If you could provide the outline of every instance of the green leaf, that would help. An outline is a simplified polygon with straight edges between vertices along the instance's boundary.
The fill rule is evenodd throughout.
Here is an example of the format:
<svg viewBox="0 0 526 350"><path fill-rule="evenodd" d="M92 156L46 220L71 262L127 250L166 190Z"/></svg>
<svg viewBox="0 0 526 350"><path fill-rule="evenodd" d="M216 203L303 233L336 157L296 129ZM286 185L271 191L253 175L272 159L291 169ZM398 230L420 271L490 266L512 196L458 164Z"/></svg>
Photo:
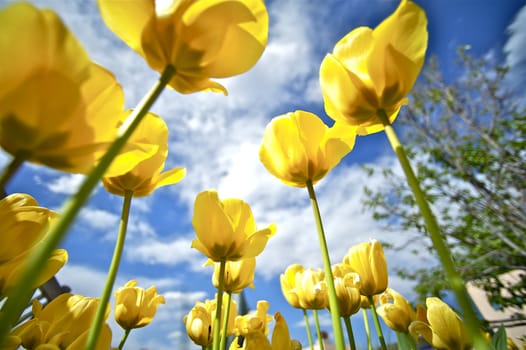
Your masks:
<svg viewBox="0 0 526 350"><path fill-rule="evenodd" d="M506 350L507 348L507 338L506 331L503 325L501 325L498 330L493 336L491 340L491 343L492 349L497 350Z"/></svg>

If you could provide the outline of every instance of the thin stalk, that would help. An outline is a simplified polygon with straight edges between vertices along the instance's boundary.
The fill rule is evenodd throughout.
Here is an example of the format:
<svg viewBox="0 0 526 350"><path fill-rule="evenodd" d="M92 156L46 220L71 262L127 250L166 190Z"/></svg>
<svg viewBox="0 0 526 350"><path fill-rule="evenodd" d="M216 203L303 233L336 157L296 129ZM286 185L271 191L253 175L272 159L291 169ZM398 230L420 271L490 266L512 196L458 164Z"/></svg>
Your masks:
<svg viewBox="0 0 526 350"><path fill-rule="evenodd" d="M78 213L101 178L147 113L175 73L175 68L168 65L159 79L139 103L135 110L130 114L127 120L131 121L115 140L100 161L92 170L76 194L65 203L58 219L51 227L46 239L30 257L27 266L18 283L11 291L0 315L0 346L2 345L9 331L28 304L32 294L32 286L39 275L41 270L51 253L63 238Z"/></svg>
<svg viewBox="0 0 526 350"><path fill-rule="evenodd" d="M22 153L18 153L20 154L16 154L9 164L4 169L1 175L0 176L0 188L4 191L7 184L14 175L18 170L26 159L26 156Z"/></svg>
<svg viewBox="0 0 526 350"><path fill-rule="evenodd" d="M313 313L315 321L315 326L319 342L320 346L320 350L324 350L325 349L324 346L323 338L321 332L318 314L317 310L313 310Z"/></svg>
<svg viewBox="0 0 526 350"><path fill-rule="evenodd" d="M408 345L407 339L403 333L399 332L395 332L396 334L397 340L398 350L410 350L409 343Z"/></svg>
<svg viewBox="0 0 526 350"><path fill-rule="evenodd" d="M354 336L353 332L352 327L350 316L345 316L344 319L347 331L350 344L351 350L356 350L356 345Z"/></svg>
<svg viewBox="0 0 526 350"><path fill-rule="evenodd" d="M387 350L387 348L384 337L383 333L379 320L374 301L372 296L368 296L370 307L373 317L373 319L377 333L381 346L382 350Z"/></svg>
<svg viewBox="0 0 526 350"><path fill-rule="evenodd" d="M122 350L125 343L131 331L131 329L125 330L125 333L124 333L122 338L118 346L118 349L121 350Z"/></svg>
<svg viewBox="0 0 526 350"><path fill-rule="evenodd" d="M327 284L330 312L335 340L336 350L345 350L345 344L343 336L343 332L340 320L339 306L335 288L327 244L325 237L321 216L318 205L312 181L308 180L306 184L307 187L316 225L322 258L324 267L325 279Z"/></svg>
<svg viewBox="0 0 526 350"><path fill-rule="evenodd" d="M314 350L314 347L312 335L309 321L307 311L306 309L302 309L303 311L305 324L308 338L309 343L311 350Z"/></svg>
<svg viewBox="0 0 526 350"><path fill-rule="evenodd" d="M133 191L126 190L124 197L119 230L109 270L107 276L104 289L89 333L85 349L88 350L94 350L102 327L105 320L106 312L109 301L120 263L124 246L126 235L131 201L133 197Z"/></svg>
<svg viewBox="0 0 526 350"><path fill-rule="evenodd" d="M438 255L449 283L463 312L462 313L467 325L468 330L472 337L474 342L474 349L489 350L489 346L484 337L481 330L481 325L472 304L463 280L457 271L449 248L446 244L441 234L438 224L422 191L418 180L415 175L402 145L400 142L394 129L390 123L384 110L378 110L377 114L384 126L386 135L404 171L408 183L415 197L416 202L424 219L426 228L429 233L431 239L434 247Z"/></svg>
<svg viewBox="0 0 526 350"><path fill-rule="evenodd" d="M226 309L224 313L223 321L222 334L221 338L220 349L222 350L226 349L226 344L227 336L226 336L228 328L228 322L230 315L230 305L232 297L232 293L230 292L226 292L227 296Z"/></svg>
<svg viewBox="0 0 526 350"><path fill-rule="evenodd" d="M219 350L220 344L220 324L221 318L222 304L224 285L224 277L226 266L226 260L222 259L220 262L220 267L218 279L219 281L217 296L216 301L216 312L214 321L213 340L213 350Z"/></svg>
<svg viewBox="0 0 526 350"><path fill-rule="evenodd" d="M368 350L372 350L372 344L370 332L369 320L368 318L367 311L364 307L362 310L362 313L364 321L364 326L367 338L368 344Z"/></svg>

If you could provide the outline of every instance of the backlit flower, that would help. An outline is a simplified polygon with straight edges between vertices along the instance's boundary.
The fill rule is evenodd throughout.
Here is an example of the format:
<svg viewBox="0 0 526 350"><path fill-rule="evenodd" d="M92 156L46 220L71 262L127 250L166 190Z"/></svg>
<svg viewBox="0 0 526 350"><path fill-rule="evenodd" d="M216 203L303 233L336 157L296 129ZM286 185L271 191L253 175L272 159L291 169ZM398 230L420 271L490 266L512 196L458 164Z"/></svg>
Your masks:
<svg viewBox="0 0 526 350"><path fill-rule="evenodd" d="M323 309L328 307L328 296L327 285L325 281L325 273L320 269L306 269L301 265L297 264L293 264L286 269L285 273L280 276L281 289L284 296L293 307L305 309Z"/></svg>
<svg viewBox="0 0 526 350"><path fill-rule="evenodd" d="M342 38L335 46L333 52L325 57L320 67L320 80L326 112L333 119L359 127L358 134L369 134L383 130L383 126L377 116L377 111L383 109L393 123L401 106L407 102L407 95L414 84L423 65L427 46L427 21L425 13L419 6L408 0L402 0L396 11L375 28L358 27Z"/></svg>
<svg viewBox="0 0 526 350"><path fill-rule="evenodd" d="M427 313L427 322L420 320L415 321L410 324L409 329L410 333L415 337L421 336L430 344L438 350L467 350L472 348L472 344L467 330L459 316L446 304L438 298L434 297L430 297L426 299Z"/></svg>
<svg viewBox="0 0 526 350"><path fill-rule="evenodd" d="M234 0L230 1L218 0L207 1L185 0L130 0L126 1L98 0L102 18L111 30L144 58L152 69L161 72L169 65L173 66L176 72L169 85L181 93L189 93L209 89L226 93L226 88L209 78L224 78L240 74L251 68L257 61L266 47L268 32L268 15L263 0Z"/></svg>
<svg viewBox="0 0 526 350"><path fill-rule="evenodd" d="M359 287L360 283L359 275L355 272L346 264L337 264L332 266L332 270L334 278L334 282L340 316L350 316L358 312L361 306L361 296Z"/></svg>
<svg viewBox="0 0 526 350"><path fill-rule="evenodd" d="M134 132L129 142L136 142L142 144L150 144L155 146L157 150L154 154L138 163L133 169L121 175L114 177L104 177L102 181L107 191L117 195L124 196L126 191L132 191L134 197L140 197L149 195L157 188L179 182L185 175L185 168L176 168L163 172L165 162L168 152L168 129L164 120L152 113L148 113ZM124 161L126 159L116 159L114 163Z"/></svg>
<svg viewBox="0 0 526 350"><path fill-rule="evenodd" d="M85 51L55 13L49 10L40 10L27 3L17 3L0 10L0 31L2 35L0 42L0 133L0 146L7 152L21 160L42 164L60 170L77 173L88 173L102 156L115 137L125 117L123 113L124 99L122 89L110 72L91 62ZM124 169L111 167L107 174L119 174L128 170L150 150L140 150L130 144L122 153L126 160L120 164Z"/></svg>
<svg viewBox="0 0 526 350"><path fill-rule="evenodd" d="M255 272L256 262L256 258L249 258L245 259L242 259L238 261L226 261L225 272L223 283L224 291L231 293L239 293L248 286L255 288L253 283ZM213 284L217 289L219 286L219 281L220 263L215 262L214 265L214 271L212 279Z"/></svg>
<svg viewBox="0 0 526 350"><path fill-rule="evenodd" d="M407 300L407 299L393 289L388 288L384 293L379 296L380 305L377 309L377 313L381 316L385 323L392 329L398 332L407 333L409 332L408 328L411 323L416 320L416 314L414 310Z"/></svg>
<svg viewBox="0 0 526 350"><path fill-rule="evenodd" d="M269 238L274 234L276 229L274 223L266 228L258 230L250 207L247 203L239 199L230 199L220 200L216 191L203 191L196 197L192 222L197 238L192 241L192 247L198 250L212 260L217 262L223 260L236 260L254 257L262 252Z"/></svg>
<svg viewBox="0 0 526 350"><path fill-rule="evenodd" d="M156 313L159 304L164 304L165 300L164 296L158 294L155 286L152 286L146 290L136 286L137 280L131 280L126 283L124 287L118 289L115 293L116 300L115 303L115 319L120 326L126 330L147 326L153 319Z"/></svg>
<svg viewBox="0 0 526 350"><path fill-rule="evenodd" d="M312 113L299 110L281 116L275 117L266 127L259 153L260 160L269 172L287 185L305 188L307 181L311 181L313 185L320 180L333 168L339 163L341 159L351 151L354 145L355 137L355 132L354 128L336 124L332 128L327 127L319 117Z"/></svg>
<svg viewBox="0 0 526 350"><path fill-rule="evenodd" d="M34 317L30 320L22 324L13 330L12 334L20 338L24 347L28 349L63 349L70 350L83 349L85 345L89 331L99 303L99 299L95 298L90 298L79 295L65 294L61 294L44 307L38 301L34 301L32 310ZM108 325L104 324L97 342L96 349L108 349L111 344L111 331ZM107 318L110 309L108 309L105 317Z"/></svg>
<svg viewBox="0 0 526 350"><path fill-rule="evenodd" d="M31 253L46 238L46 230L50 222L56 217L56 213L44 207L40 207L34 198L26 194L14 193L0 200L0 243L0 295L6 295L10 289L16 285L24 271L25 264ZM58 272L66 262L68 258L67 252L62 249L55 249L48 259L36 282L35 287L40 286Z"/></svg>
<svg viewBox="0 0 526 350"><path fill-rule="evenodd" d="M302 308L300 304L299 299L298 292L296 286L296 274L304 272L304 267L299 264L293 264L288 266L284 273L280 275L280 282L282 293L285 298L292 307L298 308Z"/></svg>
<svg viewBox="0 0 526 350"><path fill-rule="evenodd" d="M237 316L235 319L235 324L234 331L236 335L241 336L246 336L253 333L260 333L266 336L268 335L268 324L272 319L271 315L266 314L270 306L268 301L261 300L257 302L257 309L255 312L244 315Z"/></svg>
<svg viewBox="0 0 526 350"><path fill-rule="evenodd" d="M351 247L343 260L343 264L348 264L352 270L358 273L360 278L360 294L367 296L372 296L383 292L386 290L388 282L387 264L382 245L377 241L372 239L372 241L359 244Z"/></svg>

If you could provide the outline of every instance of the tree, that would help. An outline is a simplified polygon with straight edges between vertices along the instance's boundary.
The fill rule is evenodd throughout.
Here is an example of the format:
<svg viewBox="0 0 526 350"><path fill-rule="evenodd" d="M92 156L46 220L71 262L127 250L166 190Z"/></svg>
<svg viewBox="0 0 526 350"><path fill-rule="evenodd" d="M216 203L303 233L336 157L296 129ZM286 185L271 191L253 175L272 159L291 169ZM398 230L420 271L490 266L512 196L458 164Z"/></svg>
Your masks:
<svg viewBox="0 0 526 350"><path fill-rule="evenodd" d="M507 67L495 63L489 58L475 58L468 55L464 49L459 49L459 73L453 82L448 83L441 72L436 58L431 59L410 96L410 103L402 109L395 125L400 130L401 138L425 193L435 212L444 236L449 244L460 272L465 281L472 281L486 290L492 304L502 307L526 305L526 102L506 88ZM433 249L412 195L407 186L404 178L395 175L391 169L376 170L366 167L367 172L381 171L387 185L380 189L365 188L365 206L372 210L374 218L385 223L385 227L419 232L416 237L408 237L407 243L416 241L431 252ZM417 280L416 290L421 298L431 295L442 295L448 287L440 266L413 270L399 268L398 272L402 277ZM497 277L501 274L516 269L525 272L521 282L507 286ZM402 249L404 244L390 248Z"/></svg>

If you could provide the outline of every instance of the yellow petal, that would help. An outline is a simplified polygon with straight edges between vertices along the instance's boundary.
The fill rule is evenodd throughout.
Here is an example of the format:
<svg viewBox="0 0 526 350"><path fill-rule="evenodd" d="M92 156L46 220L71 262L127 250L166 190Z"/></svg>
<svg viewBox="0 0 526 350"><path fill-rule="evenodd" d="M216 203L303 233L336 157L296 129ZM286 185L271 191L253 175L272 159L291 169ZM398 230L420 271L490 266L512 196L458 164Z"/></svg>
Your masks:
<svg viewBox="0 0 526 350"><path fill-rule="evenodd" d="M155 188L156 188L177 183L183 179L185 177L186 173L186 169L184 168L174 168L160 174L160 175L156 184Z"/></svg>

